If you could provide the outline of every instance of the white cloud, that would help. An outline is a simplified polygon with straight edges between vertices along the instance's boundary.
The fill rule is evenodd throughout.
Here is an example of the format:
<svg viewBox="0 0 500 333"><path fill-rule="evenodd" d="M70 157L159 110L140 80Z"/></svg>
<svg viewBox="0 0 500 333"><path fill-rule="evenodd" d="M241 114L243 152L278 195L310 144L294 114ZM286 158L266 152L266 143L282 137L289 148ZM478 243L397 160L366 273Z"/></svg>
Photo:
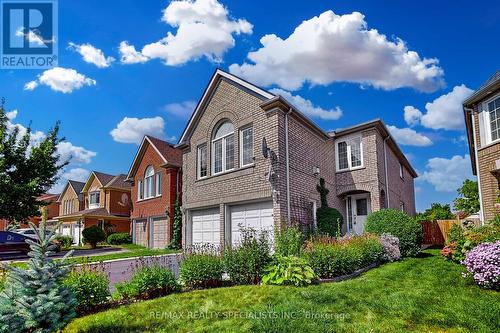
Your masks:
<svg viewBox="0 0 500 333"><path fill-rule="evenodd" d="M95 47L88 43L78 45L74 43L70 42L68 48L77 52L82 56L85 62L93 64L99 68L105 68L110 66L113 61L116 59L110 56L105 57L103 51Z"/></svg>
<svg viewBox="0 0 500 333"><path fill-rule="evenodd" d="M57 151L60 156L60 161L70 161L70 163L81 164L87 164L91 162L91 159L97 155L97 153L78 146L74 146L71 142L64 141L57 144Z"/></svg>
<svg viewBox="0 0 500 333"><path fill-rule="evenodd" d="M73 69L59 67L55 67L45 71L40 75L38 76L37 80L29 82L24 87L25 90L33 90L37 87L42 84L50 87L52 90L64 93L70 93L74 90L79 89L86 85L91 86L96 84L95 80L89 78Z"/></svg>
<svg viewBox="0 0 500 333"><path fill-rule="evenodd" d="M174 33L168 32L166 36L159 41L145 45L141 52L142 56L151 59L157 58L163 60L165 64L172 66L181 65L190 61L205 57L211 61L221 62L224 53L235 45L235 41L233 35L248 34L252 33L253 25L243 19L232 19L227 9L216 0L185 0L170 2L163 12L162 21L178 30ZM124 57L122 52L122 63L144 62L146 60L137 54L133 46L122 44L130 47L126 49L130 57Z"/></svg>
<svg viewBox="0 0 500 333"><path fill-rule="evenodd" d="M141 118L143 119L125 117L110 133L115 141L123 143L131 143L140 144L144 135L149 135L162 138L164 135L164 126L165 126L163 118L159 117L149 118Z"/></svg>
<svg viewBox="0 0 500 333"><path fill-rule="evenodd" d="M396 142L402 145L417 146L423 147L432 145L433 143L431 139L424 135L416 132L416 131L410 128L398 128L389 124L388 128L391 134L395 138Z"/></svg>
<svg viewBox="0 0 500 333"><path fill-rule="evenodd" d="M464 120L462 104L465 99L474 92L463 84L462 85L454 87L452 91L437 98L432 102L426 103L425 108L427 112L424 114L412 106L407 106L404 108L405 114L405 120L410 124L407 119L407 111L408 109L408 118L415 123L420 122L422 126L433 129L457 130L464 129Z"/></svg>
<svg viewBox="0 0 500 333"><path fill-rule="evenodd" d="M168 104L163 107L163 110L172 115L177 117L186 119L190 117L196 107L197 103L194 101L183 101L185 102L176 103L172 103Z"/></svg>
<svg viewBox="0 0 500 333"><path fill-rule="evenodd" d="M404 87L411 87L420 91L434 91L444 85L443 77L444 73L436 58L421 58L417 52L409 50L404 41L398 38L392 41L375 29L368 29L364 16L359 12L343 15L337 15L330 10L301 23L285 40L273 34L264 35L260 41L263 47L247 54L251 63L233 64L229 67L231 73L241 76L259 85L268 86L275 84L287 90L296 90L302 87L306 81L314 85L324 85L340 81L352 82L388 90Z"/></svg>
<svg viewBox="0 0 500 333"><path fill-rule="evenodd" d="M312 118L318 118L326 120L334 120L339 119L342 115L342 110L338 106L333 109L324 109L318 106L315 106L311 101L304 98L298 95L293 95L289 92L278 88L275 88L270 90L273 94L280 95L286 99L299 109L303 113Z"/></svg>
<svg viewBox="0 0 500 333"><path fill-rule="evenodd" d="M85 182L88 178L90 174L90 171L82 168L74 168L63 172L60 176L60 177L57 183L53 186L49 192L52 193L61 193L63 190L68 180L72 180L76 181Z"/></svg>
<svg viewBox="0 0 500 333"><path fill-rule="evenodd" d="M21 139L27 132L27 128L20 124L13 122L18 114L18 110L13 110L6 113L7 121L6 125L7 127L7 131L9 134L13 132L16 127L18 131L17 140ZM34 146L40 143L46 136L44 132L40 131L32 130L30 134L30 146Z"/></svg>
<svg viewBox="0 0 500 333"><path fill-rule="evenodd" d="M418 179L420 181L425 181L433 185L436 191L443 192L456 192L466 178L473 178L470 157L469 155L459 156L461 155L455 155L450 159L437 157L429 159L426 167L426 171L423 172Z"/></svg>
<svg viewBox="0 0 500 333"><path fill-rule="evenodd" d="M406 123L410 126L414 126L418 124L419 123L422 116L422 112L414 107L412 106L405 106L404 109L404 118Z"/></svg>
<svg viewBox="0 0 500 333"><path fill-rule="evenodd" d="M9 121L14 119L16 118L18 113L17 109L5 113L7 119L9 120Z"/></svg>
<svg viewBox="0 0 500 333"><path fill-rule="evenodd" d="M143 63L149 60L149 58L145 56L136 50L134 46L127 43L129 42L126 41L122 41L119 46L119 52L121 56L121 60L120 58L121 63L128 64Z"/></svg>

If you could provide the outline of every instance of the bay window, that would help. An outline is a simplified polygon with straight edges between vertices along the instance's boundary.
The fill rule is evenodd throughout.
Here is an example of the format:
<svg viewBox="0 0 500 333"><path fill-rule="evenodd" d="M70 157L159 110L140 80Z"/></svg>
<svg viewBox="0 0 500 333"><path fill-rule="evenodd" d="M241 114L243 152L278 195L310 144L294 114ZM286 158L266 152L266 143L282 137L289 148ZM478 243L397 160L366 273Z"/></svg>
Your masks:
<svg viewBox="0 0 500 333"><path fill-rule="evenodd" d="M213 174L217 174L234 169L234 127L232 123L227 121L222 123L215 132L212 142L212 158L213 162L212 164Z"/></svg>
<svg viewBox="0 0 500 333"><path fill-rule="evenodd" d="M337 141L337 160L337 171L351 170L361 168L363 167L363 162L362 141L360 136L354 137Z"/></svg>

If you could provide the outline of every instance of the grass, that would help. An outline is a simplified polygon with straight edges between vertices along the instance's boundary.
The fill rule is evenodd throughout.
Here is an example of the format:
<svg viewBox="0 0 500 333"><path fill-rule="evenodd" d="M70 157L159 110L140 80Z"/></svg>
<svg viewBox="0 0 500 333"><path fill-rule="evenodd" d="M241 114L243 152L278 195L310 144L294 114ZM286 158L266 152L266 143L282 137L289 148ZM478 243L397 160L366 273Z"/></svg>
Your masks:
<svg viewBox="0 0 500 333"><path fill-rule="evenodd" d="M420 258L411 258L395 263L386 264L370 271L355 279L334 283L325 283L305 288L268 286L244 286L187 292L125 306L77 319L68 325L64 332L274 332L444 332L496 332L500 327L500 293L481 289L468 280L461 277L463 267L446 261L440 257L437 250L427 250Z"/></svg>

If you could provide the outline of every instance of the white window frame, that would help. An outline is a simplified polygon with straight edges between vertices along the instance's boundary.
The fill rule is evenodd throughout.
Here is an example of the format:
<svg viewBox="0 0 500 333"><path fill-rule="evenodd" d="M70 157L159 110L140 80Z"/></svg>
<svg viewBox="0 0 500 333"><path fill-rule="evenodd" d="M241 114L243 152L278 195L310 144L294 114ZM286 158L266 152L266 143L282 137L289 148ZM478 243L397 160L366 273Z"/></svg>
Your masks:
<svg viewBox="0 0 500 333"><path fill-rule="evenodd" d="M162 179L163 181L163 175L161 171L160 171L155 174L155 191L156 197L158 197L162 196L163 188L163 184Z"/></svg>
<svg viewBox="0 0 500 333"><path fill-rule="evenodd" d="M206 143L202 143L204 144L200 144L197 148L197 179L202 179L207 177L208 175L208 151L208 147ZM206 159L206 175L202 176L201 175L201 155L200 153L202 149L205 149Z"/></svg>
<svg viewBox="0 0 500 333"><path fill-rule="evenodd" d="M336 141L335 145L336 153L335 151L336 161L336 168L337 172L350 171L356 170L364 168L363 140L361 135L355 135L340 139ZM354 139L359 139L360 143L360 156L361 162L360 166L352 167L351 144L351 141L356 140ZM340 169L339 158L339 144L343 142L347 143L347 155L348 167Z"/></svg>
<svg viewBox="0 0 500 333"><path fill-rule="evenodd" d="M233 137L233 146L235 146L234 139L234 135L235 131L233 130L234 131L216 139L212 139L212 150L211 148L212 154L211 152L212 161L211 166L212 164L212 174L215 175L223 174L223 173L231 171L235 169L234 162L233 163L233 168L229 169L227 169L226 165L227 161L226 146L227 146L226 141L228 137L232 135ZM220 172L215 172L215 143L219 141L221 141L222 145L222 167ZM219 124L216 129L218 129L223 124Z"/></svg>
<svg viewBox="0 0 500 333"><path fill-rule="evenodd" d="M93 191L89 193L89 209L99 208L100 206L100 191ZM93 203L92 204L92 199L91 199L93 195L98 195L99 199L97 202Z"/></svg>
<svg viewBox="0 0 500 333"><path fill-rule="evenodd" d="M144 190L143 191L144 193L143 198L144 200L149 199L155 197L155 174L153 166L149 165L146 169L144 175L145 175L143 185ZM152 172L148 177L147 175L149 170L152 170Z"/></svg>
<svg viewBox="0 0 500 333"><path fill-rule="evenodd" d="M487 144L495 143L496 142L500 141L500 135L497 139L493 140L492 137L491 121L490 112L488 106L489 103L495 100L500 98L500 93L499 93L482 103L482 108L485 113L484 130L485 130L487 138Z"/></svg>
<svg viewBox="0 0 500 333"><path fill-rule="evenodd" d="M239 134L239 147L240 167L244 167L253 165L254 163L254 144L253 127L251 126L247 126L240 129ZM250 163L244 164L243 157L243 140L244 136L243 134L246 130L250 130L252 131L252 135L251 139L252 141L252 145L251 150L252 160Z"/></svg>
<svg viewBox="0 0 500 333"><path fill-rule="evenodd" d="M143 200L143 180L138 180L137 187L137 200L139 201Z"/></svg>
<svg viewBox="0 0 500 333"><path fill-rule="evenodd" d="M403 181L404 179L404 168L402 163L399 163L400 168L399 169L400 177Z"/></svg>

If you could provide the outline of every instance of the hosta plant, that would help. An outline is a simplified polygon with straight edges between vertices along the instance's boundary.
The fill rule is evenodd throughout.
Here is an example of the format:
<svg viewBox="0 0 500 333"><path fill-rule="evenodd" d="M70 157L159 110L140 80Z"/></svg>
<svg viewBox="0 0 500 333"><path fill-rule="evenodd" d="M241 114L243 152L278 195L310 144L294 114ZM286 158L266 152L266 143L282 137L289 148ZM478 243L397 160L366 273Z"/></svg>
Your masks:
<svg viewBox="0 0 500 333"><path fill-rule="evenodd" d="M285 285L303 286L311 284L316 278L316 276L313 270L304 259L294 256L278 256L276 260L275 264L267 268L265 274L262 279L262 284Z"/></svg>
<svg viewBox="0 0 500 333"><path fill-rule="evenodd" d="M484 243L477 246L469 252L467 254L463 263L467 269L468 272L480 286L487 288L498 290L500 289L500 241L493 243Z"/></svg>

